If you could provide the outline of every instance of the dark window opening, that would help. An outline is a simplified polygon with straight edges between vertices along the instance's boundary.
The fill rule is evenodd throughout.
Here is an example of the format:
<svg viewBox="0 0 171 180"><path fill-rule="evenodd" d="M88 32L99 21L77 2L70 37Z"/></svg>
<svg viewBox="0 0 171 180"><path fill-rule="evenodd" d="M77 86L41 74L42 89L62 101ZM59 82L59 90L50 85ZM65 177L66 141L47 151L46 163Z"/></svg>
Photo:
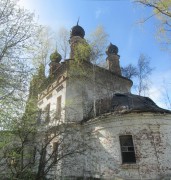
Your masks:
<svg viewBox="0 0 171 180"><path fill-rule="evenodd" d="M121 152L122 156L122 163L136 163L136 160L134 147L133 142L132 135L124 135L119 137L120 139Z"/></svg>
<svg viewBox="0 0 171 180"><path fill-rule="evenodd" d="M50 122L50 104L48 104L45 109L45 115L46 113L45 118L45 122L48 122L46 123Z"/></svg>
<svg viewBox="0 0 171 180"><path fill-rule="evenodd" d="M39 109L37 119L37 124L40 125L42 121L42 109Z"/></svg>
<svg viewBox="0 0 171 180"><path fill-rule="evenodd" d="M57 99L57 117L60 118L61 116L61 108L62 110L61 105L62 96L59 96Z"/></svg>
<svg viewBox="0 0 171 180"><path fill-rule="evenodd" d="M58 142L53 142L53 151L54 161L57 162L58 154L58 146L59 146Z"/></svg>

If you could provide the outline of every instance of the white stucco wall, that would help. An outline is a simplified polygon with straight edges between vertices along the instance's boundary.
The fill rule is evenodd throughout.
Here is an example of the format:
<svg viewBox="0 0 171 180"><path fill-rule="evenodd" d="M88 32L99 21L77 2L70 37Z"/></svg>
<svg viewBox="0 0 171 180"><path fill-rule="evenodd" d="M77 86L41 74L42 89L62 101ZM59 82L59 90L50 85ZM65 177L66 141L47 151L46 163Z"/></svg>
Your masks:
<svg viewBox="0 0 171 180"><path fill-rule="evenodd" d="M111 98L114 93L129 93L132 85L131 81L127 79L112 73L102 68L95 66L88 62L81 62L80 66L75 67L74 60L71 60L66 62L68 69L59 76L54 83L50 84L44 91L39 94L38 107L43 110L45 110L45 108L50 102L50 109L51 113L56 110L57 97L62 96L62 108L66 110L62 111L63 116L61 117L67 121L79 121L89 117L88 113L92 110L94 101L97 101L106 98ZM59 84L58 80L61 76L65 76L63 77L67 79L63 82ZM57 90L62 84L63 88L58 93ZM48 97L51 93L51 97L49 99Z"/></svg>
<svg viewBox="0 0 171 180"><path fill-rule="evenodd" d="M75 64L71 60L70 65L71 63L71 73L70 71L68 72L69 76L67 80L66 87L67 85L66 92L66 104L67 108L66 113L66 119L69 119L73 121L79 121L85 118L89 118L89 114L91 112L94 107L93 106L94 101L98 101L102 99L107 98L111 99L114 93L129 93L132 85L131 81L127 79L112 73L102 68L94 66L94 68L92 64L86 62L82 62L82 64L74 70L72 69L72 65L75 69Z"/></svg>
<svg viewBox="0 0 171 180"><path fill-rule="evenodd" d="M66 96L66 104L65 108L66 112L66 121L79 121L83 119L83 95L82 93L83 89L83 85L82 81L76 80L73 78L69 78L66 83L67 83Z"/></svg>
<svg viewBox="0 0 171 180"><path fill-rule="evenodd" d="M100 119L94 120L85 124L85 129L89 129L89 130L94 132L94 136L89 139L94 150L87 153L86 162L86 171L97 176L109 179L111 178L118 177L125 179L159 179L167 175L171 175L171 115L165 115L141 113L131 113L133 114L121 115L115 115ZM122 164L122 160L120 147L119 136L122 135L132 135L135 149L136 159L136 164Z"/></svg>
<svg viewBox="0 0 171 180"><path fill-rule="evenodd" d="M85 156L79 155L67 160L71 166L67 171L66 169L67 175L78 176L89 176L109 179L113 179L116 177L124 179L160 179L167 175L171 175L171 115L152 113L131 113L127 114L121 114L105 115L89 121L80 126L81 132L79 138L85 137L85 143L89 144L91 148L87 149ZM86 116L92 107L93 100L103 99L105 97L111 97L113 93L125 93L130 92L131 82L130 82L123 78L113 75L106 78L105 71L97 74L94 89L93 79L85 77L74 78L68 77L66 80L59 83L55 82L53 88L39 97L38 105L40 109L45 110L47 104L51 104L50 108L51 114L56 111L57 103L57 97L62 96L62 121L80 121ZM122 164L121 152L119 138L120 135L132 135L135 149L136 159L136 164ZM83 131L88 132L89 136L82 136ZM62 84L63 88L58 91L57 90ZM51 93L53 95L49 98L46 97Z"/></svg>
<svg viewBox="0 0 171 180"><path fill-rule="evenodd" d="M66 98L66 81L64 80L63 82L59 83L56 82L56 81L52 84L54 84L53 88L48 91L47 89L45 90L46 92L43 98L40 98L38 101L38 108L42 110L43 111L45 111L47 105L50 104L50 112L51 116L50 125L55 125L55 121L53 120L53 116L54 116L57 110L57 98L61 96L61 120L64 121L65 119L65 110L64 110Z"/></svg>

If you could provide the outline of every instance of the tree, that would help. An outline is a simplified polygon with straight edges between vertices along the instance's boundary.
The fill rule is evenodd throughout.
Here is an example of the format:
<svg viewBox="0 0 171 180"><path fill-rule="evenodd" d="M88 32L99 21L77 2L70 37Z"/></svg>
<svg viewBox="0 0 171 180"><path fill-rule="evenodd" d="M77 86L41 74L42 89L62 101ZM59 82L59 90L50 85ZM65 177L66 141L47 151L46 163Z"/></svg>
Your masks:
<svg viewBox="0 0 171 180"><path fill-rule="evenodd" d="M4 0L0 2L0 28L0 74L2 74L0 81L1 82L0 89L0 102L1 110L0 115L1 121L1 125L4 129L4 134L5 138L1 147L4 150L1 158L2 162L1 167L4 167L8 169L6 175L13 179L26 179L30 178L36 174L36 178L39 179L44 178L53 167L54 163L58 162L67 156L72 156L78 153L83 153L86 147L84 139L80 138L78 141L78 129L81 127L76 123L61 124L60 120L56 129L52 131L46 129L47 124L37 126L37 122L40 118L40 113L36 106L37 104L37 95L41 88L41 83L46 78L44 73L45 69L44 65L47 63L47 58L49 53L49 49L51 37L48 36L41 39L40 35L46 34L46 29L37 29L37 25L33 22L33 14L27 11L22 9L17 6L17 1L13 0ZM40 67L38 72L32 72L35 73L31 78L32 69L28 66L30 57L34 57L34 59ZM56 155L56 150L54 151L48 152L54 139L56 140L62 152ZM31 79L30 90L28 101L27 102L28 86L28 80ZM44 128L40 135L39 127ZM36 54L30 55L37 48ZM7 142L7 136L9 133L9 139ZM5 130L9 132L5 134ZM38 42L34 40L37 38Z"/></svg>
<svg viewBox="0 0 171 180"><path fill-rule="evenodd" d="M41 26L38 30L38 34L36 38L36 41L34 46L30 46L29 49L32 53L32 60L33 66L37 68L38 69L40 65L44 65L46 69L46 67L49 63L49 58L50 54L53 50L54 49L54 45L55 41L54 42L55 37L54 33L51 28L50 28L46 26Z"/></svg>
<svg viewBox="0 0 171 180"><path fill-rule="evenodd" d="M41 115L42 115L41 121L38 125L34 116L39 114L35 110L33 114L29 113L24 115L24 118L15 123L14 130L9 132L9 134L4 132L5 133L0 135L5 138L6 143L1 150L0 163L1 167L1 171L0 178L5 178L3 177L15 179L16 177L18 180L27 179L33 179L37 180L44 179L49 175L53 176L61 176L60 172L62 168L66 169L76 165L77 154L83 154L89 148L86 142L81 133L80 128L84 128L80 124L68 122L67 124L62 122L58 118L56 126L46 126L48 125L43 118L43 113L47 113L45 111L38 115ZM69 164L67 157L71 160ZM7 144L7 137L9 137L9 140ZM5 171L2 171L2 167L4 169L5 166ZM56 169L55 173L52 172ZM91 135L89 133L87 136Z"/></svg>
<svg viewBox="0 0 171 180"><path fill-rule="evenodd" d="M0 174L0 177L3 177L15 179L33 179L37 180L44 179L51 173L55 176L57 175L53 173L53 169L56 168L57 172L58 176L61 168L66 168L70 169L71 166L75 165L75 158L77 158L77 154L83 153L88 148L80 130L82 128L80 123L73 123L66 119L67 123L65 123L56 116L56 112L47 112L46 110L38 111L37 105L38 93L42 91L42 85L46 79L45 74L45 69L43 64L41 64L38 70L32 77L30 84L29 97L27 101L24 114L20 112L20 114L14 118L12 122L10 122L10 127L7 134L4 130L1 134L4 139L5 136L5 139L1 141L0 146L1 150L0 157L0 161L1 169L5 167L5 174ZM73 159L72 164L67 162L67 158ZM55 126L48 124L50 122L56 122ZM47 120L47 114L52 116L48 116L51 120Z"/></svg>
<svg viewBox="0 0 171 180"><path fill-rule="evenodd" d="M1 63L6 60L11 59L15 60L25 56L25 52L27 48L34 44L34 38L37 33L36 28L38 27L37 26L34 21L34 14L29 12L26 10L22 9L17 5L17 1L15 0L2 0L0 3L0 61Z"/></svg>
<svg viewBox="0 0 171 180"><path fill-rule="evenodd" d="M97 64L101 63L103 57L104 57L106 46L107 48L108 39L108 35L105 31L103 26L99 25L100 26L97 26L95 30L90 34L88 38L88 42L91 48L91 54L90 58L93 63L99 63Z"/></svg>
<svg viewBox="0 0 171 180"><path fill-rule="evenodd" d="M137 76L138 72L137 71L137 67L133 66L135 65L130 64L124 67L121 67L122 75L127 78L130 79L132 79Z"/></svg>
<svg viewBox="0 0 171 180"><path fill-rule="evenodd" d="M31 49L35 44L35 40L37 37L38 27L34 20L34 14L26 10L20 8L17 4L17 0L2 0L0 3L0 72L1 76L0 81L0 117L1 135L3 136L3 140L1 144L1 149L4 154L1 158L2 167L9 168L9 172L6 168L6 173L10 172L11 176L18 177L20 173L25 173L25 169L30 166L24 166L25 158L27 155L27 160L29 153L24 157L25 150L25 146L31 133L34 129L33 126L33 122L35 119L30 113L29 122L27 118L23 116L24 109L27 108L25 104L27 97L28 87L28 83L31 77L32 70L29 64L32 53ZM19 165L20 166L16 166L16 164L20 158ZM12 167L11 165L15 165ZM7 164L4 166L2 165Z"/></svg>
<svg viewBox="0 0 171 180"><path fill-rule="evenodd" d="M149 87L149 77L151 74L153 69L150 66L150 59L146 56L142 54L141 54L138 60L137 69L137 83L136 87L138 94L138 95L142 95L143 92L144 96Z"/></svg>
<svg viewBox="0 0 171 180"><path fill-rule="evenodd" d="M34 21L34 14L26 10L20 8L17 4L17 0L2 0L0 3L0 72L1 76L0 81L0 106L1 110L0 112L1 126L5 126L3 125L12 122L12 117L15 117L19 115L22 109L24 109L24 103L26 99L26 93L28 85L27 83L30 77L31 72L31 68L28 66L29 62L30 55L28 51L29 47L33 46L37 33L37 29L38 27ZM8 125L5 127L9 127Z"/></svg>
<svg viewBox="0 0 171 180"><path fill-rule="evenodd" d="M171 2L170 0L166 1L162 0L154 0L156 1L152 0L135 0L136 3L140 3L146 6L153 8L154 13L153 16L157 15L160 14L158 15L163 15L167 17L165 18L171 18L171 14L170 10ZM167 20L166 23L166 25L168 25L170 24L167 24Z"/></svg>
<svg viewBox="0 0 171 180"><path fill-rule="evenodd" d="M144 95L146 94L148 89L149 89L149 77L151 74L153 70L150 65L150 61L149 57L145 56L144 54L140 54L138 61L136 66L130 64L126 66L121 68L123 76L129 79L135 80L135 87L134 85L135 90L138 94L139 95Z"/></svg>
<svg viewBox="0 0 171 180"><path fill-rule="evenodd" d="M64 60L65 59L69 56L69 48L70 50L69 41L69 36L70 36L69 32L66 28L62 27L63 28L60 28L57 34L56 43L57 48L62 56Z"/></svg>
<svg viewBox="0 0 171 180"><path fill-rule="evenodd" d="M33 53L33 64L37 67L39 67L40 64L44 64L45 66L48 65L49 61L49 58L50 54L56 50L61 54L63 59L65 59L68 57L69 53L69 31L65 28L64 27L60 28L58 32L56 34L50 27L42 26L39 28L39 32L36 41L36 46L30 48Z"/></svg>
<svg viewBox="0 0 171 180"><path fill-rule="evenodd" d="M59 120L58 119L56 126L50 126L48 130L49 131L41 131L41 134L38 134L37 140L36 143L37 150L36 151L37 155L35 161L39 162L38 163L38 167L36 176L36 180L42 179L44 178L48 175L52 174L53 178L55 176L62 176L67 174L67 172L66 171L64 175L60 173L61 170L65 171L65 169L69 169L73 166L76 166L77 162L76 159L80 159L76 156L83 154L89 148L85 139L81 137L84 135L82 134L81 133L80 128L82 128L79 124L75 123L67 122L69 123L64 123ZM56 169L56 174L53 173L53 169ZM43 125L43 123L41 127L45 126ZM37 165L35 162L35 166Z"/></svg>
<svg viewBox="0 0 171 180"><path fill-rule="evenodd" d="M30 83L30 86L29 97L26 104L26 97L22 98L16 99L18 101L16 105L17 105L22 109L16 108L18 107L13 106L15 114L13 113L10 119L4 124L3 125L4 130L3 128L4 133L2 135L4 139L3 140L3 145L1 151L2 157L1 155L2 162L1 166L7 167L5 172L9 175L9 178L13 178L24 179L30 177L32 173L31 168L33 152L34 148L32 148L33 143L35 139L34 138L37 131L37 127L36 127L38 115L37 103L37 99L38 91L40 88L40 86L45 77L44 72L44 67L45 66L41 65L37 73L33 75L33 77ZM20 104L22 104L25 108L25 112L23 115L23 111L22 108ZM6 112L7 113L11 113L11 112L8 104L8 108ZM14 95L12 97L12 103L15 102ZM4 117L7 118L7 114L4 114ZM4 174L0 176L5 176ZM23 86L25 85L24 83Z"/></svg>
<svg viewBox="0 0 171 180"><path fill-rule="evenodd" d="M9 129L10 127L10 123L18 116L20 116L22 111L24 110L27 93L28 81L30 77L31 69L26 65L22 62L18 60L19 61L11 61L9 58L7 62L6 60L5 62L0 64L1 83L0 86L0 122L1 128L3 127Z"/></svg>
<svg viewBox="0 0 171 180"><path fill-rule="evenodd" d="M157 30L157 34L158 33L160 37L159 38L160 41L167 45L170 45L171 41L170 33L171 27L171 0L166 0L168 1L162 0L135 0L134 2L144 5L144 6L152 8L152 14L141 21L143 23L153 17L156 17L159 21L159 26Z"/></svg>
<svg viewBox="0 0 171 180"><path fill-rule="evenodd" d="M162 92L163 98L163 100L165 104L168 109L171 109L171 98L169 92L170 83L165 80L163 80L163 88L162 86L163 92L162 90L163 94Z"/></svg>

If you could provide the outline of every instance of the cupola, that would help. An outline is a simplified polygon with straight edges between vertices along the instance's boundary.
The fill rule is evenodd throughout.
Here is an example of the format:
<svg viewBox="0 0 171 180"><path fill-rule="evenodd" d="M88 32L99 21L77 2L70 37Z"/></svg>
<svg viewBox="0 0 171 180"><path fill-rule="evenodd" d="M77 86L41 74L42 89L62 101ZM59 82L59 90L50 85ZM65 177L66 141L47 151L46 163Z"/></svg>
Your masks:
<svg viewBox="0 0 171 180"><path fill-rule="evenodd" d="M117 46L112 44L111 42L108 47L106 49L107 58L106 59L109 72L110 71L118 75L121 75L121 70L119 60L120 56L118 55L118 51L119 51Z"/></svg>
<svg viewBox="0 0 171 180"><path fill-rule="evenodd" d="M78 36L82 38L84 38L85 34L85 33L84 29L80 26L79 27L78 22L76 26L72 27L70 35L71 39L73 36Z"/></svg>
<svg viewBox="0 0 171 180"><path fill-rule="evenodd" d="M59 63L61 61L62 57L61 56L57 51L56 49L55 52L50 55L50 59L52 63L53 62Z"/></svg>
<svg viewBox="0 0 171 180"><path fill-rule="evenodd" d="M85 39L84 40L85 33L84 29L80 26L79 26L77 21L77 25L72 27L70 33L70 41L69 39L71 49L70 54L70 58L73 59L74 59L74 52L78 44L85 44L87 43Z"/></svg>
<svg viewBox="0 0 171 180"><path fill-rule="evenodd" d="M106 49L106 53L107 55L112 54L113 54L117 55L118 53L118 47L117 46L112 44L111 42L110 44Z"/></svg>
<svg viewBox="0 0 171 180"><path fill-rule="evenodd" d="M55 52L50 55L50 64L49 62L50 70L50 76L54 76L57 72L57 69L61 66L60 62L62 58L62 57L57 51L56 49Z"/></svg>

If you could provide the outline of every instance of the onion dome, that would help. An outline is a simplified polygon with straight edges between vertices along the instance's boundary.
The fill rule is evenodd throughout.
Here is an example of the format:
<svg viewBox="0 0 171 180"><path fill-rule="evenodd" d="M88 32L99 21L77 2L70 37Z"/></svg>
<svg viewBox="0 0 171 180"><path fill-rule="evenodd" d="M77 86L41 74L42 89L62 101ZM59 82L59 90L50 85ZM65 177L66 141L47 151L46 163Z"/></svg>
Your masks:
<svg viewBox="0 0 171 180"><path fill-rule="evenodd" d="M55 62L59 63L61 61L62 57L61 56L57 51L56 49L55 52L50 55L50 58L51 62Z"/></svg>
<svg viewBox="0 0 171 180"><path fill-rule="evenodd" d="M118 52L118 47L117 46L112 44L111 42L110 45L107 47L106 52L107 55L112 54L116 54L117 56Z"/></svg>
<svg viewBox="0 0 171 180"><path fill-rule="evenodd" d="M80 26L79 26L77 22L77 25L73 27L72 27L70 35L71 37L76 36L80 36L78 37L84 38L85 34L85 33L84 29Z"/></svg>

